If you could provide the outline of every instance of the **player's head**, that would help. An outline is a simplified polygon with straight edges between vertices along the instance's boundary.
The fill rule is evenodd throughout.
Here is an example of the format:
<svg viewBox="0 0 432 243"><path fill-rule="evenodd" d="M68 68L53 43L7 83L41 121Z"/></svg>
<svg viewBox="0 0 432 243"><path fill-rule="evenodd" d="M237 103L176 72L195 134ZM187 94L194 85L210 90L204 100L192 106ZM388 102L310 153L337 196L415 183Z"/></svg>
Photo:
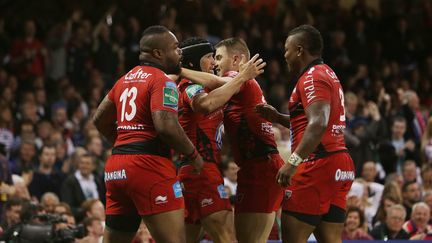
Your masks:
<svg viewBox="0 0 432 243"><path fill-rule="evenodd" d="M214 53L213 45L206 40L202 38L198 37L192 37L187 39L180 44L180 47L182 51L182 65L183 67L199 71L210 72L208 73L213 73L213 69L215 64L215 61L213 57Z"/></svg>
<svg viewBox="0 0 432 243"><path fill-rule="evenodd" d="M239 71L239 65L241 61L241 56L244 55L246 59L246 61L250 59L250 53L247 45L243 39L239 38L228 38L220 42L215 46L216 50L215 56L216 66L216 71L219 76L221 76L230 71Z"/></svg>
<svg viewBox="0 0 432 243"><path fill-rule="evenodd" d="M322 37L320 33L317 29L310 25L302 25L297 27L290 31L286 40L285 45L285 52L284 56L286 60L288 67L289 71L297 75L298 75L304 66L308 64L315 59L321 57L323 48L323 42Z"/></svg>
<svg viewBox="0 0 432 243"><path fill-rule="evenodd" d="M146 62L150 62L155 63L161 65L166 73L173 74L178 74L181 70L180 65L181 55L181 51L178 45L177 39L173 33L169 31L166 27L162 26L149 26L143 33L140 42L140 50L139 59L142 64Z"/></svg>

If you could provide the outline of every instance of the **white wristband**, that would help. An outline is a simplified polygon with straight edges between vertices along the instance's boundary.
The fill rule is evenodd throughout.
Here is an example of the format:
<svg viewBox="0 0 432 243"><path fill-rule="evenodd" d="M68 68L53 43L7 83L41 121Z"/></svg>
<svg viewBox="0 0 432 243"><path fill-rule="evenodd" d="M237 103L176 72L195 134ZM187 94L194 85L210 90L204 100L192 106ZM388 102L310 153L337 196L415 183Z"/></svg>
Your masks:
<svg viewBox="0 0 432 243"><path fill-rule="evenodd" d="M303 160L299 155L294 152L293 152L289 158L287 162L288 163L292 164L294 166L298 166Z"/></svg>

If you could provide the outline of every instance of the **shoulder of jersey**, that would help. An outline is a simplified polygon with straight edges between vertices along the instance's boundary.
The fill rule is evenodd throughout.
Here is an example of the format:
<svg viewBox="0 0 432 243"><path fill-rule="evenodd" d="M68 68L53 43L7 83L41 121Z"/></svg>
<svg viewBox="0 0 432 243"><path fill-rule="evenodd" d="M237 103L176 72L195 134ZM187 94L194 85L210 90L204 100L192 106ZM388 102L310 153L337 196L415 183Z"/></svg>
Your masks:
<svg viewBox="0 0 432 243"><path fill-rule="evenodd" d="M194 84L193 82L187 79L183 78L178 84L177 87L180 89L184 87L189 85Z"/></svg>

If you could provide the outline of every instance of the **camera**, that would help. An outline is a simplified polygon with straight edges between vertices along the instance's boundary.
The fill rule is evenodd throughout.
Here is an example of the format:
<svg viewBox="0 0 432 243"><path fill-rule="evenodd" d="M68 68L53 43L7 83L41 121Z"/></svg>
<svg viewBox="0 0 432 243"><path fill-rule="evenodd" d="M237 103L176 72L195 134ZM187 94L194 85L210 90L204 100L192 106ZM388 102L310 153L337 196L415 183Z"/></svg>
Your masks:
<svg viewBox="0 0 432 243"><path fill-rule="evenodd" d="M56 225L67 222L59 215L45 214L40 215L36 215L28 222L18 224L11 228L7 238L7 242L20 243L54 243L61 242L63 243L74 242L75 239L84 237L84 227L80 226L76 227L69 227L57 229Z"/></svg>

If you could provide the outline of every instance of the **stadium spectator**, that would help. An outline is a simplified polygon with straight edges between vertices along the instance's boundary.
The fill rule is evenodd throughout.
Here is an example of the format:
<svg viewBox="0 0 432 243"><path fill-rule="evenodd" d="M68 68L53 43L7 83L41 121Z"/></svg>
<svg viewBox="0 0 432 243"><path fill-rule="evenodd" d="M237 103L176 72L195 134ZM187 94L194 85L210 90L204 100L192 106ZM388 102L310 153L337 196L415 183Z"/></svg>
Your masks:
<svg viewBox="0 0 432 243"><path fill-rule="evenodd" d="M432 164L432 117L429 117L421 142L421 157L425 164Z"/></svg>
<svg viewBox="0 0 432 243"><path fill-rule="evenodd" d="M406 211L406 217L407 217L405 221L410 219L410 218L412 211L412 206L416 203L420 202L421 198L421 190L420 186L417 182L413 181L407 181L409 182L405 182L402 188L403 206L405 207Z"/></svg>
<svg viewBox="0 0 432 243"><path fill-rule="evenodd" d="M82 239L78 241L81 243L100 243L102 242L103 230L104 228L99 218L90 217L84 219L83 223L85 231L85 237Z"/></svg>
<svg viewBox="0 0 432 243"><path fill-rule="evenodd" d="M56 194L56 195L60 195L61 184L63 180L63 175L59 172L55 171L54 166L56 154L56 149L52 146L44 145L41 149L39 157L39 164L38 169L33 172L31 181L29 185L29 190L30 194L38 199L40 199L45 192L52 192Z"/></svg>
<svg viewBox="0 0 432 243"><path fill-rule="evenodd" d="M344 229L342 233L342 240L370 240L374 239L367 233L367 227L363 211L360 208L356 207L351 207L347 209L346 218L344 226Z"/></svg>
<svg viewBox="0 0 432 243"><path fill-rule="evenodd" d="M406 213L405 208L399 204L391 206L387 209L387 214L385 222L373 228L371 232L371 236L376 240L384 240L405 239L409 239L409 235L402 227L405 221Z"/></svg>
<svg viewBox="0 0 432 243"><path fill-rule="evenodd" d="M410 236L410 240L432 240L432 225L429 224L430 216L431 214L429 206L425 202L420 202L413 205L412 213L410 220L404 223L403 228Z"/></svg>
<svg viewBox="0 0 432 243"><path fill-rule="evenodd" d="M62 202L63 201L69 204L75 217L80 221L83 217L82 211L80 207L85 200L92 199L100 199L101 201L105 201L105 196L104 187L101 180L97 177L93 175L95 168L95 159L92 155L88 154L84 154L79 157L78 161L78 165L77 169L74 174L69 175L64 181L62 186L61 193Z"/></svg>
<svg viewBox="0 0 432 243"><path fill-rule="evenodd" d="M55 208L60 202L59 197L55 194L51 192L47 192L43 194L40 200L40 204L43 208L46 213L48 213L52 214L55 212Z"/></svg>
<svg viewBox="0 0 432 243"><path fill-rule="evenodd" d="M232 195L236 195L237 185L237 173L240 168L237 165L234 161L231 160L225 164L225 169L223 170L224 178L224 184L229 190L229 194Z"/></svg>

